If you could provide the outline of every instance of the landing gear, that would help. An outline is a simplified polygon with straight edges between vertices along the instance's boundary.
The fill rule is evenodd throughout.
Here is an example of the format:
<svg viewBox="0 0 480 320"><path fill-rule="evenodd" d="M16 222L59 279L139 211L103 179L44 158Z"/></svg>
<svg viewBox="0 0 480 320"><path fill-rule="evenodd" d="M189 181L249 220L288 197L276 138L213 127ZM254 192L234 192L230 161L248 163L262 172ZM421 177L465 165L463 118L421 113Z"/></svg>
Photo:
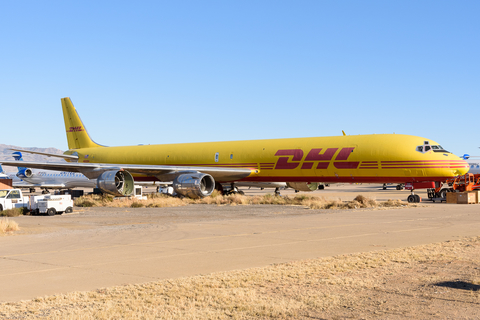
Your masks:
<svg viewBox="0 0 480 320"><path fill-rule="evenodd" d="M421 200L420 196L413 193L413 191L412 189L412 194L407 197L407 202L412 203L417 203L421 202Z"/></svg>
<svg viewBox="0 0 480 320"><path fill-rule="evenodd" d="M215 182L215 190L217 190L221 195L225 195L225 191L222 185L222 184Z"/></svg>
<svg viewBox="0 0 480 320"><path fill-rule="evenodd" d="M383 184L383 190L386 190L387 188L387 184Z"/></svg>
<svg viewBox="0 0 480 320"><path fill-rule="evenodd" d="M277 196L281 196L280 192L280 188L278 187L276 187L275 190L275 195Z"/></svg>
<svg viewBox="0 0 480 320"><path fill-rule="evenodd" d="M224 193L226 195L235 194L244 195L244 192L240 190L236 187L234 183L231 183L231 189Z"/></svg>

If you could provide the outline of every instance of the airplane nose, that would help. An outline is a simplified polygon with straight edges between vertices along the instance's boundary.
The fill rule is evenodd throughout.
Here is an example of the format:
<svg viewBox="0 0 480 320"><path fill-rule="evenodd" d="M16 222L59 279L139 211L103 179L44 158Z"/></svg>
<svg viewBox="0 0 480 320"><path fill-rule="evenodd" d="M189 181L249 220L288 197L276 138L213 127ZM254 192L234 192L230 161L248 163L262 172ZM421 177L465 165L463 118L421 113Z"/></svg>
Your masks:
<svg viewBox="0 0 480 320"><path fill-rule="evenodd" d="M454 163L452 163L451 168L454 169L454 174L455 176L462 175L466 174L469 170L469 164L464 160L460 158L459 159L459 160Z"/></svg>

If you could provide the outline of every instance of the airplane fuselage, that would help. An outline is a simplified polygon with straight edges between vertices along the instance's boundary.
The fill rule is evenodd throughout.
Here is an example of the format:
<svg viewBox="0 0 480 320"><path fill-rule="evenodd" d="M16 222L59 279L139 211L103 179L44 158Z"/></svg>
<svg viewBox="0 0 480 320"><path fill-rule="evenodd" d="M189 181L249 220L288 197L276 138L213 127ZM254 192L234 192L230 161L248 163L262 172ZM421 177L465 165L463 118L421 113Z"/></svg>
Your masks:
<svg viewBox="0 0 480 320"><path fill-rule="evenodd" d="M96 180L90 180L80 173L71 172L63 171L41 170L31 170L33 174L29 177L24 177L23 180L34 185L38 187L53 188L66 188L85 187L89 187L93 188L96 187Z"/></svg>
<svg viewBox="0 0 480 320"><path fill-rule="evenodd" d="M399 183L429 181L442 181L465 172L468 168L466 162L441 148L435 141L415 136L394 134L366 135L279 139L217 142L129 146L117 147L97 147L68 150L65 154L78 154L79 158L78 162L153 165L190 166L233 168L252 168L252 173L240 181L294 182L338 182L361 183ZM162 180L161 176L146 176L134 178L147 180L153 178ZM222 177L212 175L219 182L223 182ZM424 145L438 147L433 149Z"/></svg>

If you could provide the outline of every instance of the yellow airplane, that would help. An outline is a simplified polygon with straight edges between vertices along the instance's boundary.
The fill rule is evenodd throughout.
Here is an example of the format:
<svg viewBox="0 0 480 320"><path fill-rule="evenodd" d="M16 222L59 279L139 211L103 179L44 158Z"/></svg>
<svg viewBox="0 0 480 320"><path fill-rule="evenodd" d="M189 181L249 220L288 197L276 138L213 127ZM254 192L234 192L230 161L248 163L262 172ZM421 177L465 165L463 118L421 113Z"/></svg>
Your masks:
<svg viewBox="0 0 480 320"><path fill-rule="evenodd" d="M215 142L107 147L95 143L90 137L70 99L61 98L69 150L60 156L69 162L55 163L24 162L23 166L53 170L81 172L90 179L97 179L98 187L105 192L120 196L132 194L134 180L173 181L173 187L178 194L193 198L208 197L220 183L233 183L237 181L262 182L286 182L293 186L302 187L316 182L335 183L410 183L419 186L426 182L437 184L458 175L465 174L469 168L467 162L445 150L437 142L417 136L394 134L350 135L323 137ZM4 165L18 165L13 161L3 161Z"/></svg>

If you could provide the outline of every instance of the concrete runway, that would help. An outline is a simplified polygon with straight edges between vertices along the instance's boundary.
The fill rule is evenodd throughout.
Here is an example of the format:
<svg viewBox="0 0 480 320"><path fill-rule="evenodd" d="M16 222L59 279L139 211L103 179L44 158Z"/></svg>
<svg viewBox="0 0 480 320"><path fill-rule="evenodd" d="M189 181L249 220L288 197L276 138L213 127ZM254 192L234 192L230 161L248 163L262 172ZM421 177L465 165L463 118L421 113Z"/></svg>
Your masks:
<svg viewBox="0 0 480 320"><path fill-rule="evenodd" d="M144 282L262 266L297 260L418 245L480 235L480 205L426 204L426 207L382 210L314 210L290 206L215 206L200 205L172 208L80 208L72 214L52 217L40 216L26 216L13 218L22 229L17 235L0 237L0 301L15 301L53 294L96 289L103 287ZM338 187L329 191L332 197L344 197L348 192L381 198L405 198L409 193L405 191L371 189L369 195L367 187L357 186Z"/></svg>

